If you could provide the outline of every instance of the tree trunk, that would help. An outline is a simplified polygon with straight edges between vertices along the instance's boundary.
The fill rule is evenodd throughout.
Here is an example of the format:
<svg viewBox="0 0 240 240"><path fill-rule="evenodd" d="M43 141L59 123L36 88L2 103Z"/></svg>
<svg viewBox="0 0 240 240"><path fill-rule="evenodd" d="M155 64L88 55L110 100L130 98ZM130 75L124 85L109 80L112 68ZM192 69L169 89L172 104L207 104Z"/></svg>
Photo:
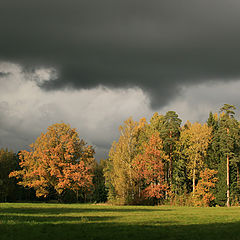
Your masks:
<svg viewBox="0 0 240 240"><path fill-rule="evenodd" d="M129 178L130 187L131 201L134 199L134 193L133 182L132 175L132 171L130 163L129 164L129 176L130 180Z"/></svg>
<svg viewBox="0 0 240 240"><path fill-rule="evenodd" d="M78 189L77 191L76 189L76 200L78 204L79 193Z"/></svg>
<svg viewBox="0 0 240 240"><path fill-rule="evenodd" d="M195 177L196 173L196 170L194 166L193 173L193 197L195 193L195 181L196 175Z"/></svg>
<svg viewBox="0 0 240 240"><path fill-rule="evenodd" d="M239 165L237 164L236 168L237 166L237 186L239 189Z"/></svg>
<svg viewBox="0 0 240 240"><path fill-rule="evenodd" d="M169 162L166 162L166 169L165 176L165 180L168 184L169 180Z"/></svg>
<svg viewBox="0 0 240 240"><path fill-rule="evenodd" d="M168 160L165 164L166 167L164 172L166 184L167 183L169 182L169 177L168 179L169 173L169 165ZM168 196L167 191L165 191L165 198L167 201Z"/></svg>
<svg viewBox="0 0 240 240"><path fill-rule="evenodd" d="M227 155L227 207L230 207L230 196L229 181L229 155Z"/></svg>
<svg viewBox="0 0 240 240"><path fill-rule="evenodd" d="M170 162L169 171L170 187L170 191L171 190L172 184L172 174L173 168L172 164L173 166L172 159L172 144L170 144L170 149L169 158ZM172 137L172 131L170 131L170 140Z"/></svg>
<svg viewBox="0 0 240 240"><path fill-rule="evenodd" d="M193 197L195 193L195 187L196 173L196 155L194 159L193 173Z"/></svg>
<svg viewBox="0 0 240 240"><path fill-rule="evenodd" d="M57 193L57 197L58 203L62 203L62 198L61 193Z"/></svg>
<svg viewBox="0 0 240 240"><path fill-rule="evenodd" d="M172 149L172 145L170 145L170 152L169 157L170 163L169 170L169 174L170 188L171 190L172 184L172 173L173 168L172 164L173 166L172 159L172 154L171 153Z"/></svg>

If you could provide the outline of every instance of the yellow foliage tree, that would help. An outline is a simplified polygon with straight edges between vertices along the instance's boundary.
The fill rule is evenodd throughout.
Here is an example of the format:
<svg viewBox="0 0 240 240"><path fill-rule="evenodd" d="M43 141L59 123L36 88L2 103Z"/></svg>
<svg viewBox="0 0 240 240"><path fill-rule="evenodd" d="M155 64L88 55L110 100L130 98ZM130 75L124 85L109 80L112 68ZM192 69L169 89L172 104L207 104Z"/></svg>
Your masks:
<svg viewBox="0 0 240 240"><path fill-rule="evenodd" d="M124 122L124 125L119 127L120 136L118 142L113 142L112 146L109 153L108 166L107 164L108 171L105 171L105 176L111 183L116 198L120 200L121 203L131 203L134 199L135 193L134 172L133 165L133 161L137 153L139 143L138 138L142 128L144 127L146 120L141 118L140 122L135 121L131 118L130 118Z"/></svg>
<svg viewBox="0 0 240 240"><path fill-rule="evenodd" d="M203 169L204 163L204 157L206 156L206 152L208 147L208 145L211 139L211 132L212 132L211 128L206 125L208 124L203 124L203 125L197 122L193 124L192 125L189 121L183 128L181 132L180 141L181 147L180 151L182 156L184 156L186 160L186 164L189 174L189 178L192 179L193 189L193 196L195 192L195 187L197 172L198 174L201 169Z"/></svg>

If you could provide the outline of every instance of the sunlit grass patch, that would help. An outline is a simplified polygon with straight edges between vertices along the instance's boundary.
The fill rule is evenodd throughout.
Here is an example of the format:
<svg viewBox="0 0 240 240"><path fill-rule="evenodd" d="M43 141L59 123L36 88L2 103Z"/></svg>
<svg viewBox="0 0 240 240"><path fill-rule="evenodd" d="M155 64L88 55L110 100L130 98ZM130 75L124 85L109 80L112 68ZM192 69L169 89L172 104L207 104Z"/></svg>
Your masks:
<svg viewBox="0 0 240 240"><path fill-rule="evenodd" d="M119 206L88 204L57 204L35 203L2 203L0 206L0 240L21 239L42 239L46 240L63 239L140 239L240 239L240 208L236 207L230 208L197 208L164 206Z"/></svg>

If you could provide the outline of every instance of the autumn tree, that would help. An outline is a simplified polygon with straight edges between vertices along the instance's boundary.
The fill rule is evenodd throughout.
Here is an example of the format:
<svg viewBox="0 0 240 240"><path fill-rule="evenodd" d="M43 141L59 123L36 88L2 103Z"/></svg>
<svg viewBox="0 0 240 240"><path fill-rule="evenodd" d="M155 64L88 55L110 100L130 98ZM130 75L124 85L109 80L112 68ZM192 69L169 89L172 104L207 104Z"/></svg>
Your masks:
<svg viewBox="0 0 240 240"><path fill-rule="evenodd" d="M196 187L196 192L194 197L195 201L195 205L199 206L203 206L207 207L212 205L214 200L215 200L215 195L214 197L213 191L215 188L216 183L218 179L216 177L217 171L206 168L200 172L200 179Z"/></svg>
<svg viewBox="0 0 240 240"><path fill-rule="evenodd" d="M148 138L149 139L153 133L158 132L163 142L163 149L168 156L168 160L164 164L164 170L165 178L171 188L172 188L173 176L173 165L177 160L176 150L176 146L180 136L180 126L182 121L181 120L178 116L176 112L172 111L168 111L165 115L157 114L159 113L154 113L154 114L150 120L150 123L147 128Z"/></svg>
<svg viewBox="0 0 240 240"><path fill-rule="evenodd" d="M208 145L211 139L211 128L209 128L206 124L200 125L202 124L195 122L197 123L192 124L188 121L181 133L180 139L181 147L180 145L180 150L182 157L184 157L186 161L186 166L188 170L189 176L192 180L192 184L193 194L194 196L195 190L196 179L198 172L203 169L204 163L204 157L206 156L206 152L208 147Z"/></svg>
<svg viewBox="0 0 240 240"><path fill-rule="evenodd" d="M135 186L133 170L133 165L132 167L133 160L138 152L140 142L138 137L141 131L145 124L145 119L141 119L140 122L135 121L131 118L130 118L124 122L123 126L119 127L120 136L117 143L114 141L110 150L109 154L109 158L106 165L104 170L107 183L106 183L109 187L109 195L113 198L117 199L122 203L130 203L134 201L136 191Z"/></svg>
<svg viewBox="0 0 240 240"><path fill-rule="evenodd" d="M157 112L155 113L154 113L150 120L150 122L148 126L146 132L147 130L147 135L149 139L155 132L159 132L160 133L163 127L164 121L164 115L158 114Z"/></svg>
<svg viewBox="0 0 240 240"><path fill-rule="evenodd" d="M30 151L22 150L19 155L20 160L19 164L21 168L19 171L15 171L10 174L10 177L15 177L19 180L19 184L29 188L34 188L38 197L42 196L46 197L51 189L54 189L59 196L67 189L74 191L78 197L79 190L84 191L88 191L92 185L92 168L94 160L94 151L91 146L87 146L84 140L80 140L76 129L72 129L69 125L62 123L58 123L48 127L47 132L41 134L34 143L30 145Z"/></svg>
<svg viewBox="0 0 240 240"><path fill-rule="evenodd" d="M135 179L143 184L139 187L139 198L143 194L145 198L153 199L159 202L165 195L167 188L167 183L164 178L164 162L168 160L168 157L163 150L163 143L160 137L158 132L153 133L148 142L143 143L143 147L144 151L142 154L137 155L134 161L134 167Z"/></svg>

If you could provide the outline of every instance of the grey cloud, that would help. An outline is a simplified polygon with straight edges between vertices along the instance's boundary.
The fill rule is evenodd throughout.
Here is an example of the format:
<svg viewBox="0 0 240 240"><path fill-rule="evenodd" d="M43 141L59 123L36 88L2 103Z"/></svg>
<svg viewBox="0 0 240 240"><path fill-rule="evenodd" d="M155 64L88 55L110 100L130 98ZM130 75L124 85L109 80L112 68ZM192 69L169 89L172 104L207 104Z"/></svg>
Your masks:
<svg viewBox="0 0 240 240"><path fill-rule="evenodd" d="M11 74L7 72L0 72L0 79L1 77L5 77L9 75Z"/></svg>
<svg viewBox="0 0 240 240"><path fill-rule="evenodd" d="M181 96L179 96L166 106L160 109L160 112L165 113L170 109L176 111L179 115L182 120L183 120L183 124L188 120L192 122L198 121L204 123L208 118L210 110L214 113L219 113L220 108L226 103L229 103L235 105L237 109L235 110L236 114L235 116L238 120L240 116L239 94L240 84L240 80L236 81L231 81L224 83L216 83L212 82L208 84L201 84L183 88Z"/></svg>
<svg viewBox="0 0 240 240"><path fill-rule="evenodd" d="M211 80L226 81L240 76L240 33L239 29L240 15L240 2L236 0L214 0L210 1L204 0L173 1L165 0L160 1L124 0L83 1L67 0L38 1L26 0L19 1L9 0L0 0L0 27L1 31L0 58L4 60L17 62L23 64L28 68L43 66L55 67L59 72L59 78L55 80L44 82L41 87L47 90L63 88L93 88L100 85L116 88L129 87L139 87L148 92L154 108L166 105L170 99L179 94L181 86L194 84Z"/></svg>
<svg viewBox="0 0 240 240"><path fill-rule="evenodd" d="M113 140L118 138L118 126L131 115L136 121L144 116L148 117L152 115L152 111L149 107L149 99L140 88L126 89L117 89L113 90L105 87L100 87L89 90L79 90L71 91L62 89L53 92L45 91L39 87L38 82L30 80L32 77L25 74L20 65L16 65L7 63L1 63L0 67L11 73L0 81L0 147L7 147L16 151L24 149L28 149L28 145L33 142L41 133L46 131L47 127L57 122L65 122L76 128L81 137L89 144L94 146L96 150L96 158L98 159L107 157L107 152ZM51 69L43 69L30 73L44 79L51 75Z"/></svg>

